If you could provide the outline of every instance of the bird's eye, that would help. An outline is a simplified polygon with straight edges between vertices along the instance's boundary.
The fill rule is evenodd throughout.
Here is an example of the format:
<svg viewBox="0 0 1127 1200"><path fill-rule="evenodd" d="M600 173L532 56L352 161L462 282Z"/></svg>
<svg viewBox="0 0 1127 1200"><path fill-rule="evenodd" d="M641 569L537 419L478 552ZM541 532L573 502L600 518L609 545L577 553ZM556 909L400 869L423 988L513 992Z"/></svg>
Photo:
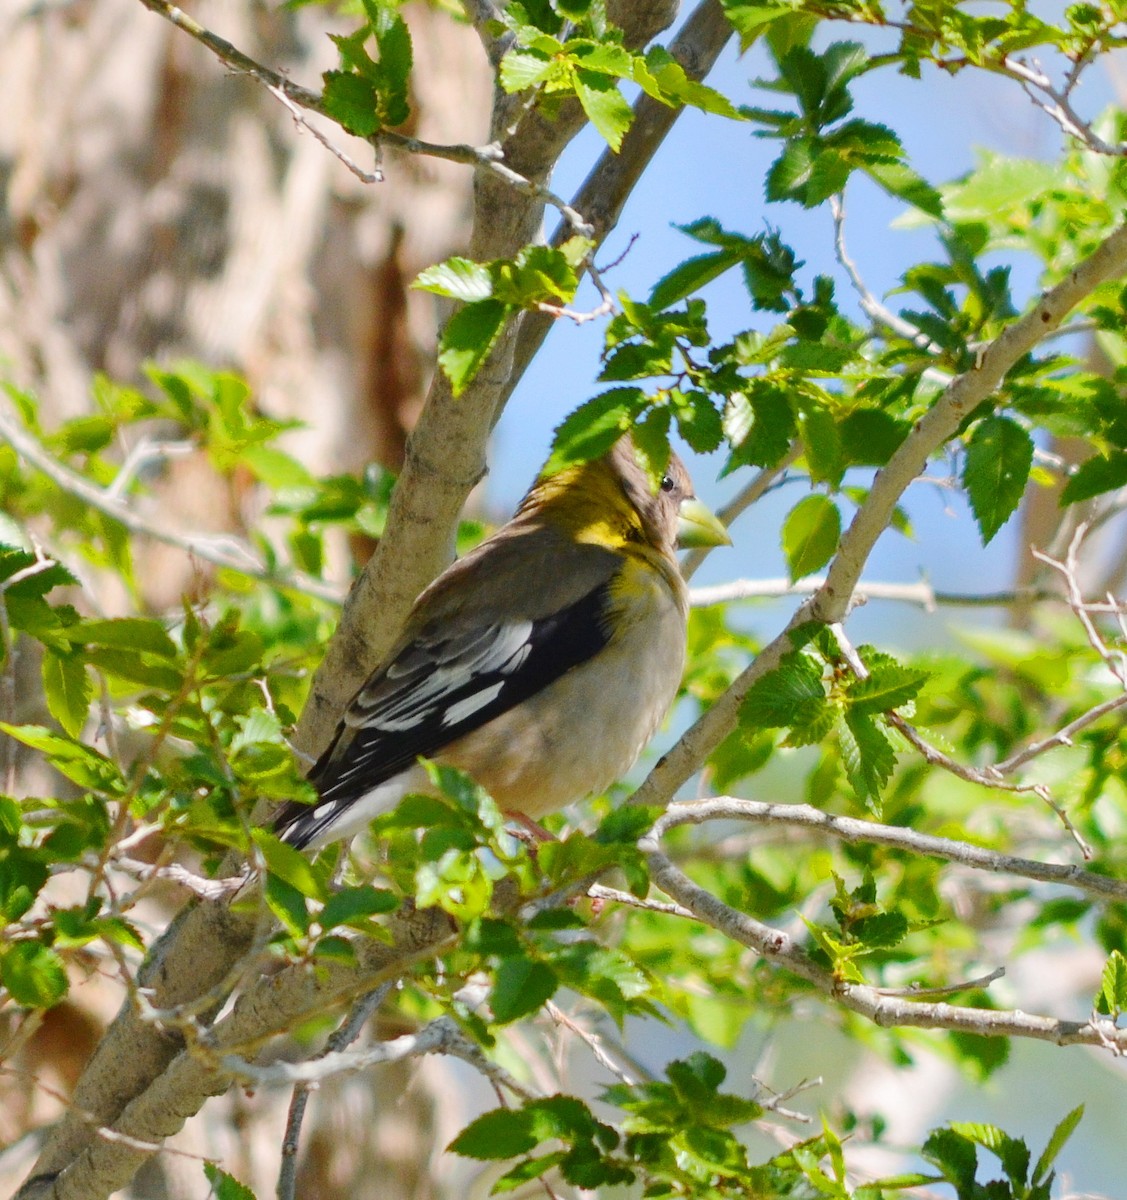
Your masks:
<svg viewBox="0 0 1127 1200"><path fill-rule="evenodd" d="M668 493L673 491L675 486L675 482L672 476L666 473L662 478L660 486L661 491Z"/></svg>

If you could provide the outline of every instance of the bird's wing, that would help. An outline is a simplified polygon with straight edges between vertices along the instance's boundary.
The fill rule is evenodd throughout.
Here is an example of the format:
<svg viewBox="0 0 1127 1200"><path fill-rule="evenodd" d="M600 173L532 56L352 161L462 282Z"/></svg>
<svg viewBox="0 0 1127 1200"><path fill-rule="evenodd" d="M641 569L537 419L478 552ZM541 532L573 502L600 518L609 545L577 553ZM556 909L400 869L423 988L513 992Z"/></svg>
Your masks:
<svg viewBox="0 0 1127 1200"><path fill-rule="evenodd" d="M331 804L335 820L348 805L415 763L419 756L429 757L533 695L601 650L609 639L606 616L612 595L608 579L562 610L548 616L492 622L472 619L424 628L373 675L353 699L331 743L308 777L320 794L320 804L310 806L291 801L278 812L274 826L287 841L304 845L304 825L316 822L319 807Z"/></svg>

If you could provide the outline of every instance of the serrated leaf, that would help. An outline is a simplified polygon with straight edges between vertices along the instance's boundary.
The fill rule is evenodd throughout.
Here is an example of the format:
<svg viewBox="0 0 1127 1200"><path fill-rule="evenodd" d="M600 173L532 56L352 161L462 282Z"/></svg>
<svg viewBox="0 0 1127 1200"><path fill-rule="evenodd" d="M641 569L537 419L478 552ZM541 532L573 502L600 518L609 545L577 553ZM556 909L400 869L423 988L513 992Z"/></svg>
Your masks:
<svg viewBox="0 0 1127 1200"><path fill-rule="evenodd" d="M323 104L326 114L348 131L360 137L369 137L380 128L377 112L376 92L372 84L355 73L334 70L324 72Z"/></svg>
<svg viewBox="0 0 1127 1200"><path fill-rule="evenodd" d="M797 428L795 416L789 400L782 390L769 384L755 387L747 393L732 393L722 415L723 430L734 448L729 469L739 465L773 466L786 454Z"/></svg>
<svg viewBox="0 0 1127 1200"><path fill-rule="evenodd" d="M551 453L545 471L550 474L575 464L589 461L606 453L623 434L628 431L647 403L645 394L637 387L611 389L592 398L566 417L554 431Z"/></svg>
<svg viewBox="0 0 1127 1200"><path fill-rule="evenodd" d="M1029 1150L1023 1141L1012 1137L999 1127L984 1123L951 1122L951 1127L953 1131L980 1145L998 1157L1010 1180L1016 1187L1024 1187L1027 1181L1030 1156Z"/></svg>
<svg viewBox="0 0 1127 1200"><path fill-rule="evenodd" d="M413 51L409 29L402 17L387 8L381 8L379 18L372 23L379 52L379 80L378 97L381 122L384 126L393 128L404 123L410 115L408 83L413 60Z"/></svg>
<svg viewBox="0 0 1127 1200"><path fill-rule="evenodd" d="M559 984L558 978L553 970L545 964L523 956L504 959L497 970L490 1000L490 1004L495 1020L501 1024L506 1024L537 1010L554 994Z"/></svg>
<svg viewBox="0 0 1127 1200"><path fill-rule="evenodd" d="M595 128L615 153L619 150L624 136L630 125L633 116L632 109L619 90L615 81L611 77L578 68L575 73L575 91L582 107Z"/></svg>
<svg viewBox="0 0 1127 1200"><path fill-rule="evenodd" d="M798 416L798 426L804 447L806 462L813 483L829 483L834 488L840 484L845 467L841 436L832 413L821 404L810 403L801 405Z"/></svg>
<svg viewBox="0 0 1127 1200"><path fill-rule="evenodd" d="M471 303L489 298L492 294L493 286L491 273L486 265L462 257L454 256L426 269L419 274L413 283L413 287L464 302Z"/></svg>
<svg viewBox="0 0 1127 1200"><path fill-rule="evenodd" d="M509 50L502 59L499 70L499 78L501 85L506 92L513 93L526 89L544 81L557 71L557 64L548 54L534 50L515 48Z"/></svg>
<svg viewBox="0 0 1127 1200"><path fill-rule="evenodd" d="M321 882L315 874L308 859L293 847L280 841L277 837L264 828L256 828L251 831L251 837L261 852L268 871L291 886L304 896L319 899L325 899L324 889Z"/></svg>
<svg viewBox="0 0 1127 1200"><path fill-rule="evenodd" d="M48 649L43 656L42 675L46 701L51 714L73 738L79 735L86 721L92 696L92 682L82 658L77 655L60 655Z"/></svg>
<svg viewBox="0 0 1127 1200"><path fill-rule="evenodd" d="M898 708L914 699L928 677L926 671L905 667L897 663L884 662L874 667L868 677L858 681L850 688L849 695L850 704L854 711L869 714L885 712Z"/></svg>
<svg viewBox="0 0 1127 1200"><path fill-rule="evenodd" d="M872 717L848 709L838 727L842 758L850 783L858 799L875 815L879 815L880 793L895 767L896 757L890 740Z"/></svg>
<svg viewBox="0 0 1127 1200"><path fill-rule="evenodd" d="M811 495L799 502L787 517L782 532L782 547L787 560L790 578L793 582L820 569L830 560L835 552L841 535L841 521L839 509L829 498L821 495Z"/></svg>
<svg viewBox="0 0 1127 1200"><path fill-rule="evenodd" d="M1068 480L1061 494L1059 503L1063 506L1082 501L1127 485L1127 451L1114 451L1107 455L1097 455L1080 464Z"/></svg>
<svg viewBox="0 0 1127 1200"><path fill-rule="evenodd" d="M473 1121L449 1144L447 1149L463 1156L485 1161L513 1158L534 1148L540 1141L533 1131L531 1118L526 1111L501 1108L487 1112Z"/></svg>
<svg viewBox="0 0 1127 1200"><path fill-rule="evenodd" d="M325 930L358 922L362 924L364 918L389 913L398 906L398 900L392 892L369 885L346 887L332 894L322 910L319 920Z"/></svg>
<svg viewBox="0 0 1127 1200"><path fill-rule="evenodd" d="M738 264L742 257L735 251L726 249L717 252L693 257L684 261L660 279L651 292L648 303L657 310L667 308L685 298Z"/></svg>
<svg viewBox="0 0 1127 1200"><path fill-rule="evenodd" d="M117 794L124 788L124 781L117 767L108 759L92 748L52 732L41 726L15 726L0 722L0 731L41 752L55 769L82 788L98 792Z"/></svg>
<svg viewBox="0 0 1127 1200"><path fill-rule="evenodd" d="M63 960L51 949L35 941L20 941L9 946L0 959L0 981L17 1004L31 1008L49 1008L59 1002L69 989Z"/></svg>
<svg viewBox="0 0 1127 1200"><path fill-rule="evenodd" d="M793 653L784 656L776 669L755 682L749 690L741 705L740 714L741 723L759 728L768 728L788 726L811 705L825 702L826 693L822 680L823 666L805 654Z"/></svg>
<svg viewBox="0 0 1127 1200"><path fill-rule="evenodd" d="M1101 978L1101 986L1094 1002L1099 1012L1115 1016L1123 1011L1127 1011L1127 960L1119 950L1113 950L1104 967Z"/></svg>
<svg viewBox="0 0 1127 1200"><path fill-rule="evenodd" d="M214 1200L256 1200L253 1191L211 1162L204 1164L204 1172L213 1194Z"/></svg>
<svg viewBox="0 0 1127 1200"><path fill-rule="evenodd" d="M440 339L438 360L451 385L453 396L458 397L473 380L499 336L510 311L509 307L492 298L469 304L454 314L443 329Z"/></svg>
<svg viewBox="0 0 1127 1200"><path fill-rule="evenodd" d="M770 202L788 200L803 202L804 190L813 170L814 160L813 146L810 139L803 138L790 141L768 170L764 186L765 199Z"/></svg>
<svg viewBox="0 0 1127 1200"><path fill-rule="evenodd" d="M1028 479L1033 457L1033 441L1027 431L1009 417L990 416L977 423L968 442L963 477L963 481L984 545L988 544L1016 509L1022 498Z"/></svg>
<svg viewBox="0 0 1127 1200"><path fill-rule="evenodd" d="M1055 1128L1044 1150L1038 1159L1030 1181L1034 1186L1045 1182L1055 1160L1084 1115L1085 1107L1083 1103L1075 1108L1061 1120Z"/></svg>
<svg viewBox="0 0 1127 1200"><path fill-rule="evenodd" d="M702 454L710 453L720 447L724 434L722 416L705 392L692 391L685 393L675 409L678 432L694 452Z"/></svg>

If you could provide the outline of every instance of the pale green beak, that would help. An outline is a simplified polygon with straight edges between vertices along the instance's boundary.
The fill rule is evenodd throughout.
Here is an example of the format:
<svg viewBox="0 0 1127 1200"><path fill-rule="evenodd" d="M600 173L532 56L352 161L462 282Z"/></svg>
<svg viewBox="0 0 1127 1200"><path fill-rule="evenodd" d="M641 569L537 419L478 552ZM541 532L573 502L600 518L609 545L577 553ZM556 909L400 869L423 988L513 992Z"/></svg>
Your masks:
<svg viewBox="0 0 1127 1200"><path fill-rule="evenodd" d="M711 510L695 497L690 497L681 501L679 508L679 518L677 544L682 549L714 547L721 545L731 545L731 539L725 527Z"/></svg>

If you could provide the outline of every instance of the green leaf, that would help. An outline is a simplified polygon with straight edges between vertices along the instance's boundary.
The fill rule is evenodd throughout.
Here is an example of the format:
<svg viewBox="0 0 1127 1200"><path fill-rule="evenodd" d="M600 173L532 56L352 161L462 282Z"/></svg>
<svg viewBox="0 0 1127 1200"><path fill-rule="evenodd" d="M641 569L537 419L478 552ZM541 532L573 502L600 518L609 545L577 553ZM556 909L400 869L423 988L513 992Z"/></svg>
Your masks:
<svg viewBox="0 0 1127 1200"><path fill-rule="evenodd" d="M782 544L792 582L819 570L831 559L836 550L841 534L841 521L839 509L829 498L816 494L801 500L786 518L782 534Z"/></svg>
<svg viewBox="0 0 1127 1200"><path fill-rule="evenodd" d="M720 446L724 435L722 416L706 393L699 391L691 391L683 394L676 404L675 413L678 432L694 452L704 454L713 452Z"/></svg>
<svg viewBox="0 0 1127 1200"><path fill-rule="evenodd" d="M633 117L632 109L619 90L614 80L608 76L580 68L575 71L575 91L582 107L595 128L615 153L620 149L623 137L628 129Z"/></svg>
<svg viewBox="0 0 1127 1200"><path fill-rule="evenodd" d="M508 1159L532 1150L538 1143L539 1139L533 1129L532 1119L527 1111L502 1108L487 1112L473 1121L449 1144L448 1149L463 1156L485 1161Z"/></svg>
<svg viewBox="0 0 1127 1200"><path fill-rule="evenodd" d="M960 1196L970 1196L974 1187L977 1168L977 1154L973 1142L950 1129L938 1129L931 1132L921 1150L921 1157L933 1164L942 1172L944 1179L955 1185Z"/></svg>
<svg viewBox="0 0 1127 1200"><path fill-rule="evenodd" d="M1079 1105L1063 1118L1055 1128L1044 1150L1036 1163L1030 1182L1035 1185L1045 1182L1055 1160L1059 1153L1078 1125L1084 1114L1085 1106Z"/></svg>
<svg viewBox="0 0 1127 1200"><path fill-rule="evenodd" d="M0 722L0 731L41 752L54 768L81 788L118 795L124 788L124 781L117 767L109 760L92 748L52 732L40 726L15 726Z"/></svg>
<svg viewBox="0 0 1127 1200"><path fill-rule="evenodd" d="M92 695L92 684L84 662L79 655L62 656L48 649L43 656L42 675L48 708L51 714L72 737L77 737L81 732L87 718Z"/></svg>
<svg viewBox="0 0 1127 1200"><path fill-rule="evenodd" d="M393 893L385 889L378 889L370 885L344 887L330 896L319 917L319 922L326 931L342 925L358 925L366 928L365 918L394 911L398 906L398 901Z"/></svg>
<svg viewBox="0 0 1127 1200"><path fill-rule="evenodd" d="M648 302L655 309L665 309L678 302L740 263L742 256L733 250L723 250L710 254L696 256L684 261L660 279L652 290Z"/></svg>
<svg viewBox="0 0 1127 1200"><path fill-rule="evenodd" d="M903 666L895 662L886 660L873 667L868 677L855 683L849 690L849 699L853 711L869 714L875 714L895 709L914 699L929 676L927 672Z"/></svg>
<svg viewBox="0 0 1127 1200"><path fill-rule="evenodd" d="M735 392L730 396L722 417L724 431L733 447L733 453L726 472L739 465L774 466L787 452L797 428L793 407L783 389L764 381L751 387L747 393Z"/></svg>
<svg viewBox="0 0 1127 1200"><path fill-rule="evenodd" d="M377 114L376 93L372 83L356 74L337 70L330 70L323 73L324 86L323 101L326 113L348 131L360 137L369 137L381 127Z"/></svg>
<svg viewBox="0 0 1127 1200"><path fill-rule="evenodd" d="M743 2L745 0L722 0L722 6L727 17L739 36L741 51L746 51L763 32L770 23L792 14L794 10L788 5L775 5Z"/></svg>
<svg viewBox="0 0 1127 1200"><path fill-rule="evenodd" d="M50 1008L64 997L68 989L65 967L61 958L51 949L35 941L20 941L10 946L0 959L0 980L16 1003L31 1008Z"/></svg>
<svg viewBox="0 0 1127 1200"><path fill-rule="evenodd" d="M1060 503L1063 507L1127 485L1127 451L1114 451L1105 456L1097 455L1080 464L1068 480L1061 494Z"/></svg>
<svg viewBox="0 0 1127 1200"><path fill-rule="evenodd" d="M1018 1188L1023 1188L1027 1181L1030 1153L1024 1142L1009 1135L997 1126L981 1123L951 1122L951 1129L993 1153L1000 1160L1011 1183Z"/></svg>
<svg viewBox="0 0 1127 1200"><path fill-rule="evenodd" d="M554 994L559 984L558 978L553 970L543 963L522 956L506 958L502 961L497 971L490 1002L495 1020L501 1024L506 1024L537 1010Z"/></svg>
<svg viewBox="0 0 1127 1200"><path fill-rule="evenodd" d="M1018 506L1028 481L1033 455L1033 441L1024 428L1010 418L992 415L976 423L968 443L963 478L984 545L988 544Z"/></svg>
<svg viewBox="0 0 1127 1200"><path fill-rule="evenodd" d="M213 1194L215 1200L256 1200L254 1192L214 1164L209 1162L204 1164L204 1172Z"/></svg>
<svg viewBox="0 0 1127 1200"><path fill-rule="evenodd" d="M251 830L251 837L261 852L269 872L286 882L304 896L319 899L325 899L324 887L314 872L308 859L293 847L281 841L264 827Z"/></svg>
<svg viewBox="0 0 1127 1200"><path fill-rule="evenodd" d="M1102 972L1100 989L1095 999L1095 1008L1101 1013L1117 1016L1120 1012L1127 1011L1127 958L1118 950L1113 950L1106 963Z"/></svg>
<svg viewBox="0 0 1127 1200"><path fill-rule="evenodd" d="M878 725L875 719L863 713L847 710L838 730L843 763L851 785L858 799L872 812L879 813L880 794L895 766L896 756L889 738Z"/></svg>
<svg viewBox="0 0 1127 1200"><path fill-rule="evenodd" d="M491 273L486 265L467 259L455 256L422 271L413 283L413 287L469 303L487 299L492 295L493 285Z"/></svg>
<svg viewBox="0 0 1127 1200"><path fill-rule="evenodd" d="M472 381L494 345L511 310L508 306L492 299L486 299L467 305L451 317L440 336L438 361L451 384L453 395L458 397Z"/></svg>
<svg viewBox="0 0 1127 1200"><path fill-rule="evenodd" d="M798 652L784 655L777 668L754 683L743 700L740 712L741 723L759 728L781 727L790 725L812 706L822 705L826 699L822 664L805 654Z"/></svg>
<svg viewBox="0 0 1127 1200"><path fill-rule="evenodd" d="M637 387L614 388L592 398L569 415L554 431L551 453L545 470L549 475L574 464L590 461L607 452L632 425L647 403L646 395Z"/></svg>
<svg viewBox="0 0 1127 1200"><path fill-rule="evenodd" d="M413 61L413 51L409 29L402 18L388 8L380 7L378 19L371 20L379 52L379 82L378 95L381 124L392 128L404 123L410 115L408 99L410 73Z"/></svg>
<svg viewBox="0 0 1127 1200"><path fill-rule="evenodd" d="M508 51L502 59L499 70L499 81L507 93L515 93L545 81L558 70L556 62L548 54L536 50L513 48Z"/></svg>
<svg viewBox="0 0 1127 1200"><path fill-rule="evenodd" d="M66 628L64 635L69 642L78 645L91 645L147 652L166 658L176 657L177 648L162 625L158 621L135 618L119 618L121 619L81 621Z"/></svg>

